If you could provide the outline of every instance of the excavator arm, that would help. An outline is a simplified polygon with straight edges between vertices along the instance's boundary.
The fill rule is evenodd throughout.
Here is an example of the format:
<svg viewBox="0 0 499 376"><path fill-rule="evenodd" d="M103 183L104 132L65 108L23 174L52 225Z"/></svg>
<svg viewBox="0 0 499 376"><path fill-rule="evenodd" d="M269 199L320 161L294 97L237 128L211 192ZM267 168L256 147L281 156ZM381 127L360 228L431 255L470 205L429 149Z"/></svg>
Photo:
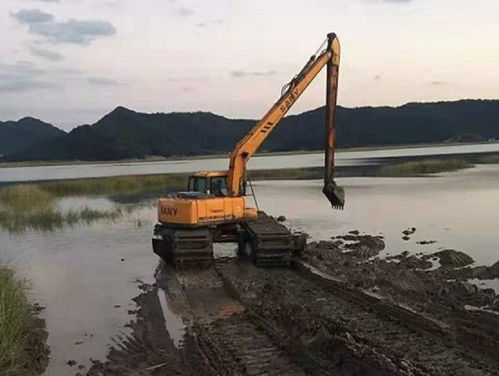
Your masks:
<svg viewBox="0 0 499 376"><path fill-rule="evenodd" d="M339 40L333 32L327 35L327 46L325 50L313 55L298 75L294 77L290 83L284 87L279 99L265 115L236 146L231 153L228 175L228 196L240 196L245 174L247 162L269 135L325 65L327 66L326 115L326 137L324 183L323 192L331 203L333 208L343 208L344 202L344 191L336 185L333 179L334 175L335 120L340 52Z"/></svg>

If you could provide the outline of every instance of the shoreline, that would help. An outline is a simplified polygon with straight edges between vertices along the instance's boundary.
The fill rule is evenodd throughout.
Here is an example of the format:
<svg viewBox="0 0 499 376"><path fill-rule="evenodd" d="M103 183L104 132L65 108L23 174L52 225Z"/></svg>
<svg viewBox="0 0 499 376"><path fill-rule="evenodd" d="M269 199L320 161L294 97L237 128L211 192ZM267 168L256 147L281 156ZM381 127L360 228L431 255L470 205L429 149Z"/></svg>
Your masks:
<svg viewBox="0 0 499 376"><path fill-rule="evenodd" d="M143 163L159 162L208 159L228 158L230 152L225 153L221 153L197 155L188 156L184 155L178 155L167 157L136 158L113 160L98 160L94 161L80 160L65 160L43 161L0 162L0 168L38 167L49 166L66 166L114 164ZM346 148L337 148L336 153L364 151L385 150L408 149L415 149L429 147L462 146L473 145L493 144L498 142L485 142L463 143L432 143L410 144L399 144L380 146L370 146ZM252 157L269 156L294 155L316 154L324 152L321 150L296 150L292 151L272 152L261 152L257 153Z"/></svg>
<svg viewBox="0 0 499 376"><path fill-rule="evenodd" d="M44 308L28 297L26 284L25 280L19 277L14 269L10 265L0 264L0 319L1 323L0 328L0 350L9 350L4 353L0 353L0 373L16 375L42 375L48 366L50 350L47 343L48 333L45 320L38 315Z"/></svg>

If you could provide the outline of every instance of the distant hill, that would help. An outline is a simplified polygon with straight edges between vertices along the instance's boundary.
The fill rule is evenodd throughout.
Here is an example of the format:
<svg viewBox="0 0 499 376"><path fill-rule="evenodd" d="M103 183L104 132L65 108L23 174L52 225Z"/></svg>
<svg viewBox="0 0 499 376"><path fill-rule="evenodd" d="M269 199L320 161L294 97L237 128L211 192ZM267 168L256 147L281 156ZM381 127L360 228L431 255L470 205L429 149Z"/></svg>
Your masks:
<svg viewBox="0 0 499 376"><path fill-rule="evenodd" d="M29 117L25 117L17 121L12 121L0 122L0 155L5 155L17 153L21 153L22 151L31 147L36 148L43 144L47 141L66 134L65 132L49 124L37 119Z"/></svg>
<svg viewBox="0 0 499 376"><path fill-rule="evenodd" d="M241 137L255 124L255 120L233 120L207 112L143 114L121 107L117 108L92 125L79 126L67 134L61 131L51 138L35 142L29 147L7 153L7 160L73 160L109 160L155 156L189 155L228 152ZM351 147L465 141L483 141L499 137L499 100L463 100L454 102L412 103L397 107L382 107L338 108L338 147ZM286 117L264 144L260 151L318 150L324 147L324 107L297 115Z"/></svg>

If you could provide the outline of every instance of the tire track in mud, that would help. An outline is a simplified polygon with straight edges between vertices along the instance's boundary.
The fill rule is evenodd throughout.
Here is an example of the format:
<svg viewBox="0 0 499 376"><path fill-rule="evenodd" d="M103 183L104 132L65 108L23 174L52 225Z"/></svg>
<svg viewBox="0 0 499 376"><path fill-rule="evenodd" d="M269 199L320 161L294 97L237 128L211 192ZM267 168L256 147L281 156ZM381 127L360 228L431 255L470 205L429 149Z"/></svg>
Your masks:
<svg viewBox="0 0 499 376"><path fill-rule="evenodd" d="M235 291L243 302L257 308L259 313L288 328L296 327L295 338L306 337L302 341L315 341L317 336L322 336L322 346L328 346L328 335L333 342L338 339L334 336L354 337L344 342L353 348L357 345L364 345L388 357L395 367L394 374L469 375L499 375L497 364L479 354L455 345L450 338L429 324L427 319L421 319L419 324L422 328L415 328L418 324L416 315L412 317L412 322L405 322L402 317L395 317L390 309L385 312L378 307L371 306L368 300L360 302L357 296L353 296L324 279L285 269L258 269L250 264L234 263L218 264L217 269L227 285ZM354 361L346 374L357 374ZM374 366L364 374L377 374ZM335 350L322 354L326 357L335 355Z"/></svg>
<svg viewBox="0 0 499 376"><path fill-rule="evenodd" d="M131 330L131 334L117 335L105 361L92 360L93 365L86 374L90 376L161 375L195 375L206 374L204 359L195 351L182 353L168 332L163 310L159 300L157 287L145 284L140 285L142 293L133 299L137 304L136 319L127 325ZM185 335L183 339L183 346L195 349L196 343L191 336Z"/></svg>
<svg viewBox="0 0 499 376"><path fill-rule="evenodd" d="M217 375L283 375L300 376L306 374L286 352L282 345L275 341L262 326L255 322L255 317L248 313L243 305L228 294L224 284L214 268L206 270L196 271L173 271L165 269L162 276L156 280L159 288L165 288L167 295L171 293L172 288L177 291L182 290L182 298L184 306L183 316L188 317L200 351Z"/></svg>
<svg viewBox="0 0 499 376"><path fill-rule="evenodd" d="M161 263L156 274L156 284L143 286L144 292L135 299L138 305L137 321L130 324L134 333L118 347L111 350L105 363L96 362L88 375L292 375L365 375L370 376L393 375L499 375L497 364L457 345L444 326L416 314L395 309L389 304L378 304L361 292L299 269L261 269L244 262L225 260L206 270L179 271L168 268ZM180 319L186 327L172 328L171 317L167 317L161 298L165 300L169 311Z"/></svg>

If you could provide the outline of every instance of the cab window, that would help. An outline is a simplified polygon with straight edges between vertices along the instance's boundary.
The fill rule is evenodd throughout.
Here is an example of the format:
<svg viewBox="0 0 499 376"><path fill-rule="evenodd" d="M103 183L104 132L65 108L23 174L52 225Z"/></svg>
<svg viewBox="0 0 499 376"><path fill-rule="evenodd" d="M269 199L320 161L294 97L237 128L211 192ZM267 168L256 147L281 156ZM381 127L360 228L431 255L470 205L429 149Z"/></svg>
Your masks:
<svg viewBox="0 0 499 376"><path fill-rule="evenodd" d="M210 180L210 193L218 197L223 197L227 195L227 188L226 179L225 175L220 177L212 177Z"/></svg>
<svg viewBox="0 0 499 376"><path fill-rule="evenodd" d="M188 189L189 191L206 193L208 189L207 178L203 177L190 177L188 183Z"/></svg>

